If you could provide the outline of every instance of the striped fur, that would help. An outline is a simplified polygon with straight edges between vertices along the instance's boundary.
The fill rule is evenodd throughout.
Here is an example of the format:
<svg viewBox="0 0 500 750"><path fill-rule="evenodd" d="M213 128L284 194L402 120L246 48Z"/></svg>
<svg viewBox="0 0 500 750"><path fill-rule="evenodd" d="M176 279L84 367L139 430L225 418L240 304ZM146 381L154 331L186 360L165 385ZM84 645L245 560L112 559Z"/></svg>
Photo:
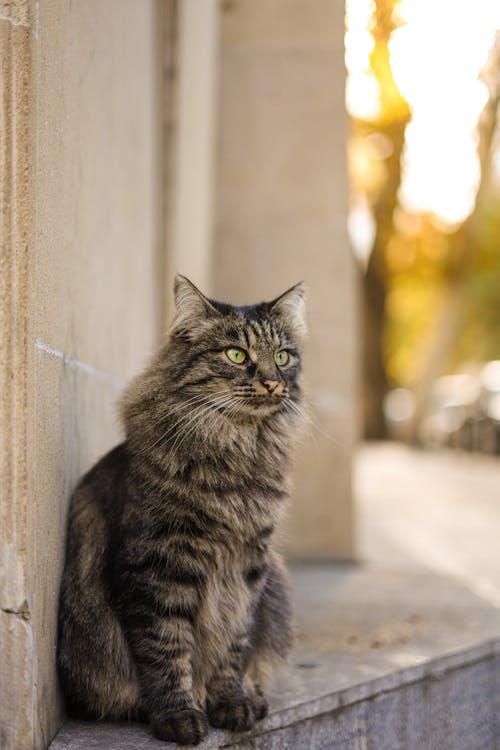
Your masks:
<svg viewBox="0 0 500 750"><path fill-rule="evenodd" d="M273 538L288 492L288 451L300 413L300 351L304 335L302 288L299 284L273 302L239 308L206 299L185 277L176 277L177 313L168 342L145 371L127 390L121 404L127 439L99 461L79 483L70 506L66 561L60 597L58 666L70 714L82 717L149 720L157 737L185 744L198 744L210 724L236 731L247 730L268 712L261 684L277 663L286 656L292 640L291 615L287 578L281 558L273 548ZM249 353L244 364L232 363L225 352L235 346ZM275 364L275 352L286 349L290 361L281 369Z"/></svg>

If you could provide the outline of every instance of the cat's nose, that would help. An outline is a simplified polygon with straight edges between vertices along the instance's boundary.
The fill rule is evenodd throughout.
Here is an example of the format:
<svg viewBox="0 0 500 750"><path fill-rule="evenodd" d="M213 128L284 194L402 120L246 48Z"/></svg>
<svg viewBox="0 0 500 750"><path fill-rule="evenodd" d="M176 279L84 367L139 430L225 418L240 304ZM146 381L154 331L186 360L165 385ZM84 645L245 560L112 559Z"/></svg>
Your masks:
<svg viewBox="0 0 500 750"><path fill-rule="evenodd" d="M266 379L261 381L263 385L267 388L268 392L272 394L276 389L279 384L280 381L275 379Z"/></svg>

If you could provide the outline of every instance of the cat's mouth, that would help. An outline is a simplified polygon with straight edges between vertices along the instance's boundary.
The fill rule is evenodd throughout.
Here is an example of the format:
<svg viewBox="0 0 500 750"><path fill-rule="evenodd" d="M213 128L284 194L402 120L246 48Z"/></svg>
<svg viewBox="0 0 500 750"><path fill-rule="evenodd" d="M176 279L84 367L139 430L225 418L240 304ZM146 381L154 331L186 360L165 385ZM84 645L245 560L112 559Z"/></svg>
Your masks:
<svg viewBox="0 0 500 750"><path fill-rule="evenodd" d="M286 400L284 396L268 394L257 394L255 395L250 395L240 396L238 399L246 412L253 414L271 413L280 409Z"/></svg>

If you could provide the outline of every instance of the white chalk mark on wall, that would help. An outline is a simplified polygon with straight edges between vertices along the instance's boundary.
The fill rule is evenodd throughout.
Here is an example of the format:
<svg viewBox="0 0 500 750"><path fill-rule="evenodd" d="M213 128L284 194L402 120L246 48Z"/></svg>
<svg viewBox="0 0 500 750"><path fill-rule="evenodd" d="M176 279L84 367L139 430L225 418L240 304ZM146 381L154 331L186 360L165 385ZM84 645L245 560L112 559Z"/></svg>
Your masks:
<svg viewBox="0 0 500 750"><path fill-rule="evenodd" d="M125 383L108 374L101 371L68 355L63 352L53 348L44 343L39 340L36 340L36 348L60 359L68 366L86 373L107 384L117 389L122 389Z"/></svg>

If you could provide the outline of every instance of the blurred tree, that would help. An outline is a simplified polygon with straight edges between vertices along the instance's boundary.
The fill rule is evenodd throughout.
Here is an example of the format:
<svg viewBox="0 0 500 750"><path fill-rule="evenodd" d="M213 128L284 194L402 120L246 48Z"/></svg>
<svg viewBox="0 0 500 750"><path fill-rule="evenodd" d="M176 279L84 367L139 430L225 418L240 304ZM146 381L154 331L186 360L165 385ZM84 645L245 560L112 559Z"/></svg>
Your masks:
<svg viewBox="0 0 500 750"><path fill-rule="evenodd" d="M400 0L375 0L371 28L374 44L369 60L379 89L379 110L377 116L370 120L355 119L353 125L353 138L359 140L372 138L372 143L384 145L379 151L380 179L364 186L368 205L375 221L375 232L373 244L366 267L361 269L362 297L362 369L364 436L369 439L382 438L386 436L383 402L388 386L383 344L388 274L386 251L394 231L394 211L397 204L397 195L401 180L401 156L404 143L406 127L410 119L410 109L396 86L390 64L389 39L396 26L394 11Z"/></svg>
<svg viewBox="0 0 500 750"><path fill-rule="evenodd" d="M488 98L479 120L476 132L480 177L474 208L468 219L455 232L434 214L410 214L398 204L398 193L402 177L401 160L411 110L396 87L390 64L389 41L396 26L398 0L374 0L369 29L374 42L370 57L370 73L378 90L378 106L362 117L353 115L350 152L351 174L355 208L371 214L374 229L371 247L360 263L362 291L362 364L364 433L366 438L382 438L387 435L383 409L384 396L390 386L412 387L416 398L416 411L412 429L413 438L418 439L420 423L425 414L433 384L439 375L460 367L466 361L500 357L500 185L495 189L490 177L495 150L500 153L500 132L497 126L500 91L500 43L498 35L481 76L488 91Z"/></svg>
<svg viewBox="0 0 500 750"><path fill-rule="evenodd" d="M418 441L420 425L428 403L433 382L442 372L447 362L460 352L461 335L471 324L480 298L483 311L498 310L499 303L498 286L495 293L492 288L499 276L498 242L500 223L488 200L490 196L490 175L500 99L500 33L496 37L481 78L488 88L488 99L479 118L477 131L480 180L473 211L457 231L448 238L448 262L440 309L432 325L433 334L415 387L416 405L412 430L413 440ZM485 274L484 260L496 258L496 277L490 272ZM471 353L466 349L461 356L467 356ZM483 339L487 340L485 334L483 318ZM493 236L495 249L491 248ZM475 296L476 305L471 306ZM477 353L477 339L474 345Z"/></svg>

